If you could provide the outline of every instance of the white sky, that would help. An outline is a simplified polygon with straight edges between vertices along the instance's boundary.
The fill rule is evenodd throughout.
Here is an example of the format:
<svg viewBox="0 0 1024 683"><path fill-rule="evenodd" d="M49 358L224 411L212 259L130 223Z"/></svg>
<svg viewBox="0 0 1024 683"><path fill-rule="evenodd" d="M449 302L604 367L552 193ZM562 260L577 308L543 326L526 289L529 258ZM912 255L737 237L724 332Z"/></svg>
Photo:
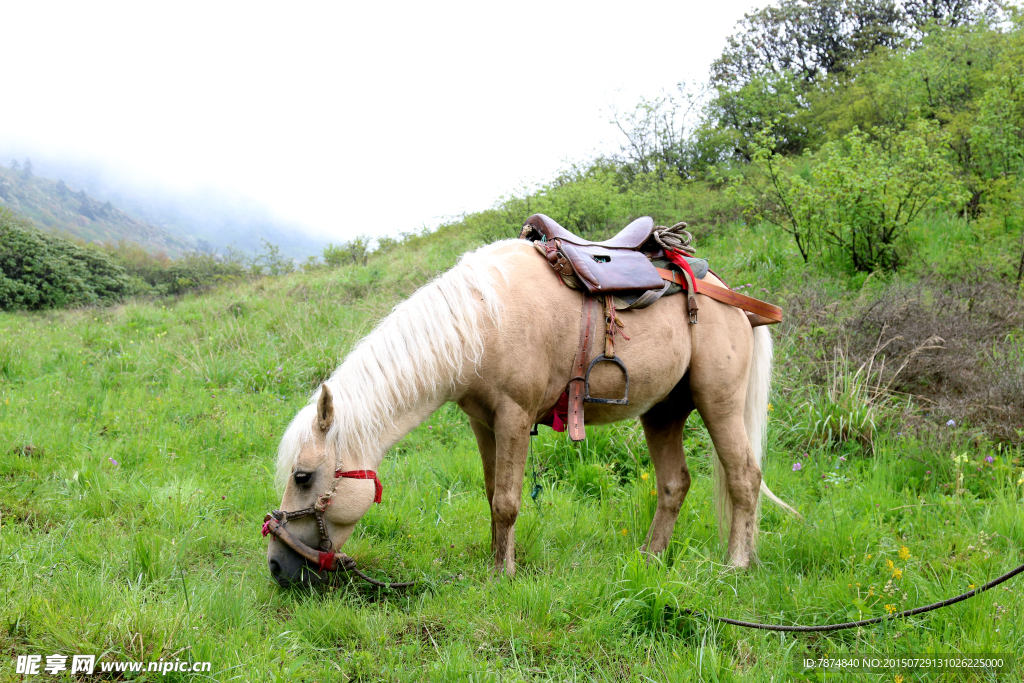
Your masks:
<svg viewBox="0 0 1024 683"><path fill-rule="evenodd" d="M616 132L608 122L609 104L630 108L641 95L653 96L683 80L701 83L741 15L768 1L515 3L223 2L65 2L0 0L0 93L0 144L99 162L132 179L177 188L209 184L259 199L278 215L340 240L360 234L391 234L436 224L441 217L487 208L500 196L530 183L547 181L568 162L617 149Z"/></svg>

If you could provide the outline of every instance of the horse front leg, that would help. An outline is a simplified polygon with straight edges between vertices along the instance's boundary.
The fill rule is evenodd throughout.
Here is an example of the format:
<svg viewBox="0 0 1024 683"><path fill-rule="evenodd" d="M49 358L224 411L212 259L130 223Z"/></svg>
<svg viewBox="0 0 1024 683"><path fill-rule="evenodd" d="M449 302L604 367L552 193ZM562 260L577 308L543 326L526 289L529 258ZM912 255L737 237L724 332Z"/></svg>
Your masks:
<svg viewBox="0 0 1024 683"><path fill-rule="evenodd" d="M507 406L497 414L494 434L496 448L494 462L494 482L491 503L492 527L493 531L492 548L494 555L494 570L496 574L504 573L511 577L515 574L514 526L520 509L522 489L530 439L531 417L518 406Z"/></svg>
<svg viewBox="0 0 1024 683"><path fill-rule="evenodd" d="M495 434L488 426L470 416L470 424L476 439L481 457L484 472L485 490L489 508L493 505L495 485L496 439ZM493 514L492 513L491 528L491 534L492 554L495 546L496 531Z"/></svg>
<svg viewBox="0 0 1024 683"><path fill-rule="evenodd" d="M669 543L683 502L689 490L691 481L683 446L683 430L690 410L666 404L660 404L641 417L651 459L654 466L657 494L657 508L641 552L660 554L666 549Z"/></svg>

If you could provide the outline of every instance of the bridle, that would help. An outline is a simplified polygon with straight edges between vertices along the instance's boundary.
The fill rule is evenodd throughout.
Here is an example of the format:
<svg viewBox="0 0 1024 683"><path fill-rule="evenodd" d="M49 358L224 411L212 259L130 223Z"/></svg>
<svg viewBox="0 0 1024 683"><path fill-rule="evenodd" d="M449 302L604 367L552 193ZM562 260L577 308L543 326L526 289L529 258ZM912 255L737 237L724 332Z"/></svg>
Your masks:
<svg viewBox="0 0 1024 683"><path fill-rule="evenodd" d="M328 492L320 495L312 506L296 511L275 510L265 516L262 531L264 537L271 534L308 560L317 564L319 570L333 571L350 559L343 554L330 552L333 544L327 532L324 512L331 503L341 478L373 480L375 485L374 503L379 504L382 499L383 486L374 470L352 470L344 471L339 469L334 472L335 483ZM308 516L315 516L320 536L319 550L314 549L292 536L285 528L288 521Z"/></svg>

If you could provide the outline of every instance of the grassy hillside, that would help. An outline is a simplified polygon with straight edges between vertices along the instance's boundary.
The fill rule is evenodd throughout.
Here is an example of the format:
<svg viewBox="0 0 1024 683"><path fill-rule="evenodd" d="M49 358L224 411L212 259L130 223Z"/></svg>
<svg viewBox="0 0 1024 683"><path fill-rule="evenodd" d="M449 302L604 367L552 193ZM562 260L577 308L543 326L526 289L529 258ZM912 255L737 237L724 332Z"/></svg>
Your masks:
<svg viewBox="0 0 1024 683"><path fill-rule="evenodd" d="M710 496L708 436L695 418L685 440L695 480L664 561L646 565L636 553L653 515L652 472L637 423L592 430L580 448L544 428L534 442L517 536L520 573L511 582L489 576L489 528L480 464L466 418L452 406L444 407L389 453L381 469L385 499L362 522L346 548L373 575L421 582L409 591L382 592L343 579L319 591L280 591L268 576L259 521L280 499L272 487L273 453L285 426L313 388L394 303L455 261L460 251L521 221L498 210L408 241L366 263L225 286L209 294L97 309L0 316L0 589L8 596L0 609L0 643L11 658L0 669L0 679L14 679L12 657L21 654L97 654L101 660L211 660L214 680L658 680L778 681L800 677L794 657L836 653L1019 653L1024 645L1020 580L935 614L832 635L781 636L717 625L683 614L682 608L775 623L825 623L878 615L948 597L987 580L1024 560L1023 480L1020 445L994 440L955 407L878 389L877 367L857 368L859 320L910 285L917 294L946 292L942 281L834 276L805 268L793 249L738 223L704 232L697 246L729 283L786 306L788 321L776 329L777 367L765 478L807 517L801 523L765 507L759 565L748 573L724 573ZM993 348L1019 367L1022 339ZM952 228L941 222L920 227L933 237ZM141 675L140 680L175 680L185 675ZM920 372L917 380L932 387L941 380ZM1018 680L1024 670L1017 662L1005 680ZM535 502L529 496L535 481L543 487ZM947 675L933 680L990 680Z"/></svg>
<svg viewBox="0 0 1024 683"><path fill-rule="evenodd" d="M109 201L101 202L81 191L74 191L61 180L56 181L25 173L23 169L14 170L0 165L0 199L3 205L29 218L42 229L67 234L88 242L102 242L111 246L121 241L134 242L151 251L177 255L195 248L194 240L186 236L174 233L136 218L113 206Z"/></svg>

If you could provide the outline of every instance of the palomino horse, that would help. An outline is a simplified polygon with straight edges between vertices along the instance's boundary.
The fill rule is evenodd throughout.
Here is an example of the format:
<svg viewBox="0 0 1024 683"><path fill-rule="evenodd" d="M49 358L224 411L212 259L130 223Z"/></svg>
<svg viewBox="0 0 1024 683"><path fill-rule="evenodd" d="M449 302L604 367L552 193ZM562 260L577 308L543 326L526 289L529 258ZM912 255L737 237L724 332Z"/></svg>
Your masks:
<svg viewBox="0 0 1024 683"><path fill-rule="evenodd" d="M565 389L579 339L583 294L563 285L544 258L524 240L507 240L465 254L456 266L402 302L353 350L292 421L281 441L277 463L278 483L285 489L281 507L292 538L322 551L320 567L313 565L273 535L268 550L269 571L281 585L322 580L332 560L381 492L376 472L387 450L447 401L455 401L468 416L481 454L490 509L494 568L498 572L515 573L514 526L519 512L531 427L544 418ZM707 427L716 451L716 505L720 530L728 526L727 561L736 568L747 568L755 551L759 492L787 508L762 482L760 464L766 423L772 347L767 327L752 328L741 310L701 296L699 324L688 323L685 296L665 296L647 308L618 313L628 337L615 345L632 378L628 405L589 404L586 411L587 424L605 424L640 416L657 479L657 508L643 550L655 554L665 550L691 481L683 448L683 431L688 415L696 408ZM590 387L595 396L622 396L622 371L603 363L594 369Z"/></svg>

